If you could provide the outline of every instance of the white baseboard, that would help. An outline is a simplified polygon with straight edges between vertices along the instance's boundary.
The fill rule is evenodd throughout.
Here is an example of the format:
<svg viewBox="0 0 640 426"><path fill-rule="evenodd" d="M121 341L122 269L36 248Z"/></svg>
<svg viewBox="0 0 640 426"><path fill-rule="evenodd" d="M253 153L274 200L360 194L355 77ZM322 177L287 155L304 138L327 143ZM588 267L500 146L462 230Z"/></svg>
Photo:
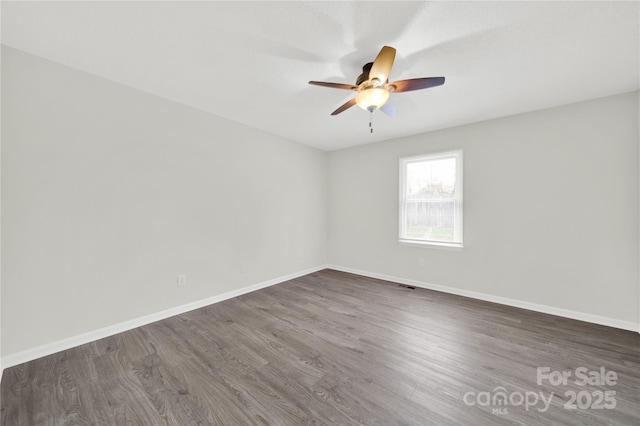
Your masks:
<svg viewBox="0 0 640 426"><path fill-rule="evenodd" d="M414 280L334 265L322 265L294 273L214 296L120 323L13 354L0 358L0 381L4 369L67 349L94 341L177 315L197 309L245 294L328 268L334 270L403 284L462 296L530 310L578 320L636 332L640 330L640 324L596 315L513 299Z"/></svg>
<svg viewBox="0 0 640 426"><path fill-rule="evenodd" d="M315 272L326 269L326 264L262 282L246 287L158 312L82 334L2 357L0 361L0 366L7 368L17 365L64 350L94 341L174 316L258 290ZM0 370L0 380L2 371Z"/></svg>
<svg viewBox="0 0 640 426"><path fill-rule="evenodd" d="M331 264L326 266L329 269L398 283L476 299L553 315L611 327L636 332L640 332L640 324L592 314L575 311L513 299L440 285L409 279L366 271Z"/></svg>

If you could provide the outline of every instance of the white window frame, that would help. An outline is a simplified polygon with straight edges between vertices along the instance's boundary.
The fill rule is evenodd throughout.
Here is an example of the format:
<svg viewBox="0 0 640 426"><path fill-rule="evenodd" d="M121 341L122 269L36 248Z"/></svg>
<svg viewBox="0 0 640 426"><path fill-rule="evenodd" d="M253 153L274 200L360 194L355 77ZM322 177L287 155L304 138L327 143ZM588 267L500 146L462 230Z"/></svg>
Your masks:
<svg viewBox="0 0 640 426"><path fill-rule="evenodd" d="M399 227L398 231L399 239L399 243L404 244L424 246L433 246L457 248L463 248L463 153L461 149L449 151L415 156L403 157L399 159L399 223ZM456 186L455 190L456 198L454 204L454 241L430 240L422 239L406 238L406 216L407 192L406 177L407 165L411 163L418 162L447 159L456 158Z"/></svg>

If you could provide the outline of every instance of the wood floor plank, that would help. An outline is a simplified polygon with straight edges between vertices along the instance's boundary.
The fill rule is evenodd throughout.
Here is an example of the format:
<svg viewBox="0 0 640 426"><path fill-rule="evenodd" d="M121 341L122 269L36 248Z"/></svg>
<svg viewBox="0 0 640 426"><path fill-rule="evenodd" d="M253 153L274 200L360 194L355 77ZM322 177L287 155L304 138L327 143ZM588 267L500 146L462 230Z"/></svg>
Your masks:
<svg viewBox="0 0 640 426"><path fill-rule="evenodd" d="M411 289L395 283L329 270L325 270L4 370L0 394L2 426L91 424L100 425L366 425L640 425L640 338L639 334L530 311L422 289ZM603 367L618 375L617 383L582 386L572 381L558 385L536 382L537 367L574 372L579 366L594 372ZM540 411L542 404L526 408L523 404L489 405L465 403L483 392L490 395L500 388L509 393L554 395L546 411ZM615 409L566 408L569 392L594 394L615 391Z"/></svg>

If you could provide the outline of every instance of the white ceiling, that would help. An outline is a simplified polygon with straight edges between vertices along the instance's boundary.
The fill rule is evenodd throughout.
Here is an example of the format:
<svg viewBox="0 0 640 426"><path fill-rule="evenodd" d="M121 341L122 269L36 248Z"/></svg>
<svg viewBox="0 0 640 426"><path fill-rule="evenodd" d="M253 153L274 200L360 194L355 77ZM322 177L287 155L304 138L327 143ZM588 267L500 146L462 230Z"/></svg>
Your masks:
<svg viewBox="0 0 640 426"><path fill-rule="evenodd" d="M326 150L337 149L635 90L639 88L640 2L345 2L149 2L2 2L2 44L293 140ZM373 117L375 133L369 134L369 113L354 107L335 117L329 114L352 96L352 92L307 85L308 80L354 83L364 64L373 60L384 44L398 49L390 80L421 77L446 76L446 85L425 90L391 95L399 113L393 119L377 111Z"/></svg>

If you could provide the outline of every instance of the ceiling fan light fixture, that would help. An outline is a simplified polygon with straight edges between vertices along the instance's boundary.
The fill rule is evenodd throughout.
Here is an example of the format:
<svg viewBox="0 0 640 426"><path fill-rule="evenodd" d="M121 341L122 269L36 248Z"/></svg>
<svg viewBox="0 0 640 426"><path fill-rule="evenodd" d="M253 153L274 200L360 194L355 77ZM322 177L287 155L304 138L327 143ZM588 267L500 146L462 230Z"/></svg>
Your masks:
<svg viewBox="0 0 640 426"><path fill-rule="evenodd" d="M309 84L345 90L356 91L356 96L350 99L330 114L334 117L357 104L361 108L372 113L375 109L385 108L381 110L390 116L395 116L396 110L392 103L387 103L391 92L398 93L419 90L442 85L446 82L444 77L437 77L417 78L394 81L389 83L389 76L395 57L396 49L389 46L383 46L374 62L367 63L363 67L363 71L357 79L355 85L320 81L309 81Z"/></svg>
<svg viewBox="0 0 640 426"><path fill-rule="evenodd" d="M373 109L377 109L383 106L387 101L389 97L389 93L387 90L379 88L369 88L358 93L355 98L357 105L361 108L365 110L372 111Z"/></svg>

